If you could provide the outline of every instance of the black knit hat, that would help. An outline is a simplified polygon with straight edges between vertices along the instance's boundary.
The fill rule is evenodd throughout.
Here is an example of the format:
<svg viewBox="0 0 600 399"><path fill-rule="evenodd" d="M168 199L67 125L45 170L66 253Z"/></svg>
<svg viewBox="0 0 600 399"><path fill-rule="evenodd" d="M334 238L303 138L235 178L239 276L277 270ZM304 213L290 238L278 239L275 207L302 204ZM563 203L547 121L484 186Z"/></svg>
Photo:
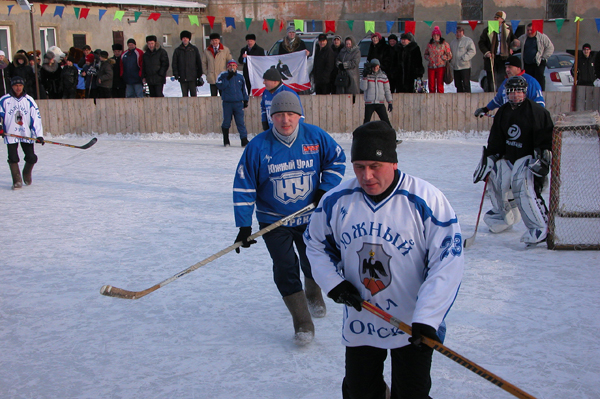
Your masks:
<svg viewBox="0 0 600 399"><path fill-rule="evenodd" d="M397 35L393 34L390 34L388 37L388 43L390 39L391 40L395 40L397 43L398 39Z"/></svg>
<svg viewBox="0 0 600 399"><path fill-rule="evenodd" d="M514 66L520 68L522 67L521 63L521 59L518 57L513 55L513 56L508 57L505 63L506 66Z"/></svg>
<svg viewBox="0 0 600 399"><path fill-rule="evenodd" d="M24 79L21 76L17 75L13 77L12 76L11 82L11 86L13 86L17 84L25 85Z"/></svg>
<svg viewBox="0 0 600 399"><path fill-rule="evenodd" d="M190 31L185 30L180 33L180 40L182 40L184 38L189 38L187 39L191 40L192 34Z"/></svg>
<svg viewBox="0 0 600 399"><path fill-rule="evenodd" d="M130 44L131 43L135 45L137 44L135 40L136 39L131 38L129 40L128 38L127 44Z"/></svg>
<svg viewBox="0 0 600 399"><path fill-rule="evenodd" d="M591 49L591 47L589 43L585 43L584 45L583 43L582 49L589 48L587 49Z"/></svg>
<svg viewBox="0 0 600 399"><path fill-rule="evenodd" d="M100 53L100 57L108 59L109 57L109 53L106 51L102 50Z"/></svg>
<svg viewBox="0 0 600 399"><path fill-rule="evenodd" d="M216 39L220 39L220 34L215 32L214 32L210 34L209 39L211 40Z"/></svg>
<svg viewBox="0 0 600 399"><path fill-rule="evenodd" d="M256 41L256 35L254 34L247 34L245 38L245 40L252 40Z"/></svg>
<svg viewBox="0 0 600 399"><path fill-rule="evenodd" d="M269 80L272 81L276 81L280 82L282 81L282 77L280 73L276 68L272 67L271 66L263 75L263 79Z"/></svg>
<svg viewBox="0 0 600 399"><path fill-rule="evenodd" d="M152 41L157 42L158 40L157 41L157 36L153 35L148 35L150 36L146 36L146 42Z"/></svg>
<svg viewBox="0 0 600 399"><path fill-rule="evenodd" d="M358 161L373 161L393 163L397 163L398 161L396 150L396 132L386 122L380 121L373 121L362 125L354 130L351 149L351 162Z"/></svg>
<svg viewBox="0 0 600 399"><path fill-rule="evenodd" d="M123 45L119 43L116 43L112 45L112 49L113 51L116 50L123 50Z"/></svg>

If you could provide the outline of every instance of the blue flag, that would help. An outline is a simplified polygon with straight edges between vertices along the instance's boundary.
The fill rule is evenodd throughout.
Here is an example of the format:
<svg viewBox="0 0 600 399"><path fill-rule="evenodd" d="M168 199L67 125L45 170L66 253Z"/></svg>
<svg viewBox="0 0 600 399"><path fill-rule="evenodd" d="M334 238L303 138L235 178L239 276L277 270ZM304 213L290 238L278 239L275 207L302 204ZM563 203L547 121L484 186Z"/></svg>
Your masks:
<svg viewBox="0 0 600 399"><path fill-rule="evenodd" d="M514 34L519 26L520 20L511 20L511 25L513 33Z"/></svg>
<svg viewBox="0 0 600 399"><path fill-rule="evenodd" d="M235 23L235 19L232 17L225 17L226 27L233 27L233 29L236 29Z"/></svg>
<svg viewBox="0 0 600 399"><path fill-rule="evenodd" d="M393 26L395 22L393 21L384 21L386 22L387 32L388 33L390 33Z"/></svg>
<svg viewBox="0 0 600 399"><path fill-rule="evenodd" d="M446 34L451 33L452 33L456 34L457 22L455 21L447 21L446 26Z"/></svg>

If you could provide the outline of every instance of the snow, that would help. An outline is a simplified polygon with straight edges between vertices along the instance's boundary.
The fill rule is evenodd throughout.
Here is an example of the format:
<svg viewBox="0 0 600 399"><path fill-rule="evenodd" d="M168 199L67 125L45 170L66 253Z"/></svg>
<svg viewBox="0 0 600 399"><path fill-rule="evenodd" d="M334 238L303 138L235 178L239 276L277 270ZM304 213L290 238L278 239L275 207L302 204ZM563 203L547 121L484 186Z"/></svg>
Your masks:
<svg viewBox="0 0 600 399"><path fill-rule="evenodd" d="M293 344L292 320L272 281L271 262L262 240L251 248L226 255L140 299L126 300L99 295L100 287L107 284L130 290L147 289L231 245L237 233L232 212L232 179L241 151L238 138L232 135L233 147L223 148L218 135L101 135L96 145L86 151L48 144L35 147L40 160L34 170L33 185L12 192L9 167L0 167L0 188L2 247L0 259L0 398L109 398L310 399L341 398L340 387L344 371L344 349L340 341L342 306L327 299L328 315L315 321L317 335L310 345L300 348ZM448 331L445 345L537 398L600 398L600 342L597 337L600 326L600 254L596 251L548 251L544 244L527 250L518 240L525 229L521 221L513 230L494 236L482 224L474 245L465 251L466 269L458 299L447 317ZM441 189L453 204L466 237L473 234L483 184L472 185L472 175L487 134L453 134L444 139L421 131L419 139L401 135L404 141L398 148L401 170L428 180ZM510 394L436 352L433 364L433 398L511 398ZM80 145L90 140L91 136L61 136L47 139ZM348 153L350 148L350 134L332 134ZM345 178L354 176L350 164ZM389 360L384 374L389 382Z"/></svg>

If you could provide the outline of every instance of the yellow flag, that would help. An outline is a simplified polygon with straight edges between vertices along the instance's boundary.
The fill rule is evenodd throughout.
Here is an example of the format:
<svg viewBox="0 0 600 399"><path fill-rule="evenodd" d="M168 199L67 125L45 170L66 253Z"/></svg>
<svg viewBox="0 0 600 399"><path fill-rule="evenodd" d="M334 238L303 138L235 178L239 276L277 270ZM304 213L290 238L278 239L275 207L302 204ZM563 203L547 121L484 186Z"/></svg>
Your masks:
<svg viewBox="0 0 600 399"><path fill-rule="evenodd" d="M117 20L122 21L122 19L125 13L125 11L119 10L120 11L116 11L113 20Z"/></svg>
<svg viewBox="0 0 600 399"><path fill-rule="evenodd" d="M369 31L373 33L375 33L375 21L366 21L364 22L365 26L365 33L368 33Z"/></svg>
<svg viewBox="0 0 600 399"><path fill-rule="evenodd" d="M499 33L499 21L495 20L493 21L488 21L488 32L494 32Z"/></svg>
<svg viewBox="0 0 600 399"><path fill-rule="evenodd" d="M196 15L190 15L188 16L191 24L191 26L198 25L196 26L200 26L199 23L198 16Z"/></svg>
<svg viewBox="0 0 600 399"><path fill-rule="evenodd" d="M296 31L304 31L304 20L295 19L294 22L294 27Z"/></svg>

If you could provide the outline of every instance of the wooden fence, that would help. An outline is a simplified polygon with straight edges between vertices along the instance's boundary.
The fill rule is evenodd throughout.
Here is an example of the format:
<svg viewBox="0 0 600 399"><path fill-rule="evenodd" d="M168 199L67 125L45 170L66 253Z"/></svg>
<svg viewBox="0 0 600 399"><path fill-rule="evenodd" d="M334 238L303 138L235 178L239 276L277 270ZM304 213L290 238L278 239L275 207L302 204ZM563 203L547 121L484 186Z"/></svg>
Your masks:
<svg viewBox="0 0 600 399"><path fill-rule="evenodd" d="M221 132L222 106L220 97L190 97L183 98L102 99L92 100L39 100L39 105L45 132L55 135L70 133L80 134L117 133L178 133L183 134ZM441 132L450 131L485 131L490 129L493 118L477 118L472 115L476 108L485 106L492 97L491 93L406 94L393 94L394 109L390 116L391 122L396 129L410 132L427 131ZM364 101L362 96L356 96L355 104L351 95L313 95L301 97L306 117L306 122L317 125L331 133L342 133L351 132L364 121ZM571 92L546 92L545 97L546 107L552 115L570 111ZM577 109L600 109L600 88L585 87L578 90ZM245 116L246 126L249 132L255 134L261 132L260 98L251 98ZM232 122L232 134L237 132Z"/></svg>

